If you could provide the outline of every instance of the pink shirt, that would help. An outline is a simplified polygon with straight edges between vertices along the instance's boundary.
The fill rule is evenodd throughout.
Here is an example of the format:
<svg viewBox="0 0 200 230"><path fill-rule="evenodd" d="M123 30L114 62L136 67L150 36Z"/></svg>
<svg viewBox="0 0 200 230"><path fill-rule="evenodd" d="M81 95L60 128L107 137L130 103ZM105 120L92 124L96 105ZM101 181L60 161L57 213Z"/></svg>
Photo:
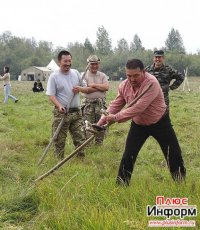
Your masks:
<svg viewBox="0 0 200 230"><path fill-rule="evenodd" d="M159 121L164 114L166 110L166 105L164 100L164 96L161 88L156 78L152 75L148 73L145 73L145 76L139 88L133 88L127 79L119 85L118 94L114 101L111 102L108 109L109 113L114 114L117 122L123 122L132 119L136 124L141 125L149 125L154 124ZM132 106L126 109L122 109L125 105L131 102L147 88L151 84L152 84L151 88ZM105 117L102 117L98 123L99 126L105 124Z"/></svg>

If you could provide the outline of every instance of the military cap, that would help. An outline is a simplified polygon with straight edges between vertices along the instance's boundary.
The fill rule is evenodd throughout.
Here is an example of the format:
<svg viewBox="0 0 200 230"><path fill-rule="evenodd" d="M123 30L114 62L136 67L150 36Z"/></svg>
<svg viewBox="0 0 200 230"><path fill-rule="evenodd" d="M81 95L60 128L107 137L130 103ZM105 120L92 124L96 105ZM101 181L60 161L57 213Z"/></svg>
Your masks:
<svg viewBox="0 0 200 230"><path fill-rule="evenodd" d="M164 56L164 51L162 50L158 50L154 51L154 56Z"/></svg>
<svg viewBox="0 0 200 230"><path fill-rule="evenodd" d="M90 63L95 63L100 62L100 58L99 58L95 55L91 55L87 58L87 62Z"/></svg>

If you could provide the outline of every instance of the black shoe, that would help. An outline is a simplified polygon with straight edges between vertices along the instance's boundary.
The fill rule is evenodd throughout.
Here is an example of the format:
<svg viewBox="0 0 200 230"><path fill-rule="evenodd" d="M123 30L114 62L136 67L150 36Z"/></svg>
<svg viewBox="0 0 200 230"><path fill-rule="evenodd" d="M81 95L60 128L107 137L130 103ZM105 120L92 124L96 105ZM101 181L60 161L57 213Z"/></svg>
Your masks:
<svg viewBox="0 0 200 230"><path fill-rule="evenodd" d="M15 102L16 104L18 101L18 99L16 99Z"/></svg>

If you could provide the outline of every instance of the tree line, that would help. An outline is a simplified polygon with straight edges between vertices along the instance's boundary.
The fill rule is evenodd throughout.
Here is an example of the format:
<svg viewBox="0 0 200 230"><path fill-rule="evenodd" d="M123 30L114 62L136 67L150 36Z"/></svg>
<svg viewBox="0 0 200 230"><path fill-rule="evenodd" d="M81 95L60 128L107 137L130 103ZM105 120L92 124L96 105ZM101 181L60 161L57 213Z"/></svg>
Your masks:
<svg viewBox="0 0 200 230"><path fill-rule="evenodd" d="M197 54L188 54L186 53L182 38L178 30L172 28L168 35L165 42L165 46L157 48L156 47L152 50L144 48L140 38L136 33L133 37L133 39L129 44L124 37L117 41L117 47L112 48L112 40L104 26L101 26L97 29L95 45L90 42L89 38L85 38L84 44L76 41L68 43L65 48L60 46L53 49L53 42L43 41L36 42L35 38L22 38L14 36L10 31L6 31L0 35L0 67L2 72L3 66L7 65L10 67L12 79L17 79L23 69L33 66L38 66L42 67L47 65L53 57L56 62L58 52L63 49L69 50L72 54L73 58L73 68L78 69L81 73L85 68L87 63L86 62L87 57L91 54L95 54L99 56L101 60L101 70L109 76L111 80L118 80L125 77L124 67L126 62L129 58L138 58L142 60L146 66L152 64L153 54L154 50L159 49L163 49L165 52L166 64L170 65L181 72L187 67L189 76L200 76L200 50L197 50Z"/></svg>

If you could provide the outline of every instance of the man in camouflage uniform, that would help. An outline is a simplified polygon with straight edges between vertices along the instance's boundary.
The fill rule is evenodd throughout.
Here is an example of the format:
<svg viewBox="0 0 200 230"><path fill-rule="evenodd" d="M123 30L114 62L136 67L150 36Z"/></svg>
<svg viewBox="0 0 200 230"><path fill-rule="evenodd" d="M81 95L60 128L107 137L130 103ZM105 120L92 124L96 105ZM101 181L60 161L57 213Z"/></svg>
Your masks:
<svg viewBox="0 0 200 230"><path fill-rule="evenodd" d="M164 51L160 50L156 50L155 52L154 50L154 56L153 61L154 61L153 65L146 67L146 69L145 70L156 77L162 89L164 96L166 105L169 111L169 90L173 90L178 88L180 86L184 79L184 76L179 72L173 69L169 66L164 64ZM174 80L174 81L171 85L172 80Z"/></svg>
<svg viewBox="0 0 200 230"><path fill-rule="evenodd" d="M72 59L70 52L63 50L58 55L58 60L60 69L56 71L51 74L48 80L47 86L47 90L46 94L48 95L50 100L55 106L53 110L53 116L52 130L54 134L56 130L64 115L64 122L59 133L57 137L54 141L55 147L54 152L56 157L60 159L64 159L65 140L66 142L67 132L69 131L72 137L73 143L76 148L85 141L85 133L83 129L83 123L82 116L80 108L80 97L78 91L76 90L76 86L84 86L83 82L81 81L81 77L78 71L74 69L71 69ZM80 151L76 156L84 157L84 152Z"/></svg>
<svg viewBox="0 0 200 230"><path fill-rule="evenodd" d="M82 109L84 120L90 121L88 122L92 123L97 123L99 120L101 116L101 109L106 109L105 95L109 88L109 84L107 76L102 72L99 71L100 63L100 59L95 55L90 55L87 60L88 64L90 64L85 76L85 80L87 84L87 88L79 87L79 91L83 93L83 97L84 97L82 105ZM105 131L101 131L96 134L95 139L96 144L102 144L105 135ZM90 135L92 134L86 131L86 135L88 139Z"/></svg>

